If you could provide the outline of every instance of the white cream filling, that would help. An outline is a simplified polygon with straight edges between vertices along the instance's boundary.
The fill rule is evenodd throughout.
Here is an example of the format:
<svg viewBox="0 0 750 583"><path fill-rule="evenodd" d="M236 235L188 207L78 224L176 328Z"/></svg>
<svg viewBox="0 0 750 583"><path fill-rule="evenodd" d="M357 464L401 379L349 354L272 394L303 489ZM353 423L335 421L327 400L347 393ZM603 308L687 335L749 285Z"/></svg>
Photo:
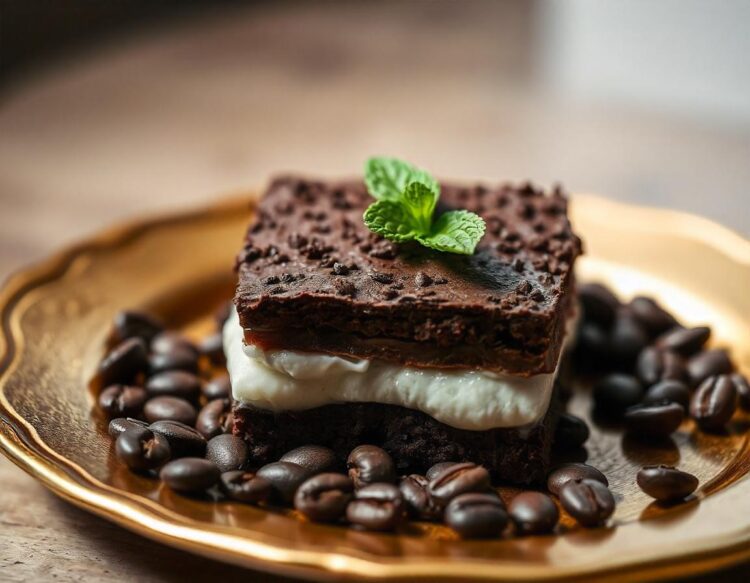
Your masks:
<svg viewBox="0 0 750 583"><path fill-rule="evenodd" d="M334 403L369 402L397 405L421 411L441 422L460 429L481 430L504 427L520 427L534 424L542 418L548 409L556 372L525 377L479 370L435 369L408 367L376 360L358 359L286 350L263 350L257 346L245 344L243 331L237 314L234 310L223 330L224 346L234 399L263 409L275 411L308 409Z"/></svg>

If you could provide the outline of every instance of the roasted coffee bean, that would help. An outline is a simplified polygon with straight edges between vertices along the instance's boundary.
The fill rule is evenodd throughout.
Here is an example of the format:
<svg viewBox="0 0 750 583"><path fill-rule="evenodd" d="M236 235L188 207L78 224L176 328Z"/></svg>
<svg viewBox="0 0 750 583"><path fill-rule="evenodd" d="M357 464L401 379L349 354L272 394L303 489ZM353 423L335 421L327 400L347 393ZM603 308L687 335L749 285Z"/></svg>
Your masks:
<svg viewBox="0 0 750 583"><path fill-rule="evenodd" d="M577 367L586 371L601 371L610 370L615 364L610 348L610 340L609 331L592 322L582 322L579 328L577 338L574 355L574 361Z"/></svg>
<svg viewBox="0 0 750 583"><path fill-rule="evenodd" d="M632 314L640 323L652 338L657 336L679 325L676 319L651 298L642 296L636 296L628 305L629 310Z"/></svg>
<svg viewBox="0 0 750 583"><path fill-rule="evenodd" d="M614 323L620 303L616 296L607 288L600 284L592 283L579 286L579 298L583 307L583 316L586 321L593 322L602 327L608 328Z"/></svg>
<svg viewBox="0 0 750 583"><path fill-rule="evenodd" d="M146 313L133 310L126 310L119 313L115 316L114 323L115 336L120 342L130 338L140 338L148 345L154 337L164 329L162 322L158 319Z"/></svg>
<svg viewBox="0 0 750 583"><path fill-rule="evenodd" d="M588 426L583 419L568 413L563 413L560 416L556 430L554 443L556 448L565 449L569 449L582 446L586 442L589 437L590 433Z"/></svg>
<svg viewBox="0 0 750 583"><path fill-rule="evenodd" d="M711 376L703 382L693 394L690 405L690 415L702 429L715 430L722 428L731 418L736 408L737 398L737 393L735 385L729 375Z"/></svg>
<svg viewBox="0 0 750 583"><path fill-rule="evenodd" d="M226 364L226 359L223 347L223 338L222 333L218 332L202 339L199 344L198 347L201 353L215 366L222 366Z"/></svg>
<svg viewBox="0 0 750 583"><path fill-rule="evenodd" d="M147 428L148 424L145 422L137 419L120 417L111 420L108 426L108 433L112 438L116 438L127 430L133 428Z"/></svg>
<svg viewBox="0 0 750 583"><path fill-rule="evenodd" d="M392 458L386 451L376 446L370 445L362 445L355 448L349 455L347 461L347 465L348 473L356 488L360 488L369 484L375 483L388 482L392 483L396 480L395 467Z"/></svg>
<svg viewBox="0 0 750 583"><path fill-rule="evenodd" d="M528 491L516 495L512 500L508 508L508 512L519 534L529 535L536 534L545 534L551 532L557 524L559 519L559 512L557 506L550 497L540 492Z"/></svg>
<svg viewBox="0 0 750 583"><path fill-rule="evenodd" d="M181 398L191 402L197 402L201 388L201 379L195 375L191 373L179 370L173 370L160 373L149 378L146 383L145 388L150 397L167 396L172 396Z"/></svg>
<svg viewBox="0 0 750 583"><path fill-rule="evenodd" d="M687 369L683 358L676 353L668 350L663 350L653 346L648 346L639 355L636 364L636 373L639 379L643 382L645 386L650 386L660 381L667 380L687 381L688 377Z"/></svg>
<svg viewBox="0 0 750 583"><path fill-rule="evenodd" d="M143 409L146 420L150 423L162 420L169 420L178 421L187 425L194 425L196 421L196 412L194 407L186 400L171 396L155 397L147 401Z"/></svg>
<svg viewBox="0 0 750 583"><path fill-rule="evenodd" d="M692 386L696 387L700 384L707 378L711 376L731 373L734 368L727 351L723 349L714 349L701 352L691 358L687 364L687 368L690 380Z"/></svg>
<svg viewBox="0 0 750 583"><path fill-rule="evenodd" d="M319 445L309 445L296 448L284 454L280 459L280 461L295 463L307 469L310 473L315 474L335 471L338 465L338 461L334 452L330 448Z"/></svg>
<svg viewBox="0 0 750 583"><path fill-rule="evenodd" d="M229 376L226 374L215 378L203 384L202 389L202 393L205 398L210 401L216 399L223 399L230 398L232 395L231 385Z"/></svg>
<svg viewBox="0 0 750 583"><path fill-rule="evenodd" d="M228 319L234 309L234 304L232 301L228 301L219 306L214 313L214 319L216 326L217 331L221 332L225 323Z"/></svg>
<svg viewBox="0 0 750 583"><path fill-rule="evenodd" d="M130 338L123 341L110 351L100 363L97 375L101 385L122 384L129 384L136 380L138 376L147 370L147 355L146 346L143 340L139 338Z"/></svg>
<svg viewBox="0 0 750 583"><path fill-rule="evenodd" d="M554 495L559 496L560 491L565 484L573 480L591 479L596 480L608 487L608 481L605 475L596 468L592 466L582 463L567 463L559 466L553 469L548 476L547 481L547 489Z"/></svg>
<svg viewBox="0 0 750 583"><path fill-rule="evenodd" d="M634 377L626 374L614 373L604 377L595 384L593 391L593 397L597 411L610 416L620 417L627 408L640 402L645 392L639 381Z"/></svg>
<svg viewBox="0 0 750 583"><path fill-rule="evenodd" d="M194 353L188 349L180 348L169 352L157 353L152 353L149 357L148 371L150 375L155 375L167 371L185 371L191 373L197 373L199 369L198 359Z"/></svg>
<svg viewBox="0 0 750 583"><path fill-rule="evenodd" d="M343 474L326 472L316 475L308 479L298 488L294 497L294 507L313 522L334 522L343 517L351 499L354 488L351 479Z"/></svg>
<svg viewBox="0 0 750 583"><path fill-rule="evenodd" d="M160 420L151 424L149 428L156 433L158 433L165 437L169 443L173 459L184 457L201 457L205 455L207 442L203 436L194 428L181 422L172 420Z"/></svg>
<svg viewBox="0 0 750 583"><path fill-rule="evenodd" d="M213 486L219 481L220 473L213 461L195 457L186 457L169 462L163 466L159 474L160 479L174 491L189 494L196 494L204 492Z"/></svg>
<svg viewBox="0 0 750 583"><path fill-rule="evenodd" d="M660 501L672 501L682 499L693 493L699 484L698 479L693 475L670 466L659 465L643 467L637 474L637 484L647 494Z"/></svg>
<svg viewBox="0 0 750 583"><path fill-rule="evenodd" d="M615 507L615 500L607 486L596 480L588 479L570 481L563 486L559 494L560 503L565 510L582 525L586 527L594 527L602 524L613 514Z"/></svg>
<svg viewBox="0 0 750 583"><path fill-rule="evenodd" d="M390 531L395 529L403 520L405 516L405 505L399 488L390 483L374 483L362 487L355 491L353 499L346 508L346 516L348 521L356 527L374 531Z"/></svg>
<svg viewBox="0 0 750 583"><path fill-rule="evenodd" d="M735 387L738 397L738 402L741 408L746 411L750 411L750 385L746 377L739 373L735 373L730 376Z"/></svg>
<svg viewBox="0 0 750 583"><path fill-rule="evenodd" d="M635 436L654 437L666 437L678 429L684 418L685 413L683 407L677 403L665 401L658 403L636 405L627 409L625 416L625 423L627 431Z"/></svg>
<svg viewBox="0 0 750 583"><path fill-rule="evenodd" d="M665 380L656 384L649 388L643 400L643 404L653 404L663 402L672 402L678 404L687 412L689 406L690 396L690 392L686 384L680 381L672 380Z"/></svg>
<svg viewBox="0 0 750 583"><path fill-rule="evenodd" d="M241 437L230 434L223 434L214 437L208 441L206 449L206 458L214 462L222 473L234 470L239 470L244 469L248 461L249 454L249 450L247 445Z"/></svg>
<svg viewBox="0 0 750 583"><path fill-rule="evenodd" d="M444 470L448 467L455 465L461 462L447 461L445 462L440 462L436 463L429 468L425 474L425 478L426 478L428 482L432 480Z"/></svg>
<svg viewBox="0 0 750 583"><path fill-rule="evenodd" d="M490 476L488 471L482 466L467 462L453 465L446 468L428 483L428 493L440 503L445 504L458 495L470 492L484 492L490 488Z"/></svg>
<svg viewBox="0 0 750 583"><path fill-rule="evenodd" d="M286 504L291 504L298 488L309 476L309 471L301 466L290 462L273 462L261 467L256 473L256 475L265 479L272 485L272 497L277 501Z"/></svg>
<svg viewBox="0 0 750 583"><path fill-rule="evenodd" d="M151 351L154 353L169 353L176 350L184 349L192 351L196 357L200 355L196 345L186 337L178 332L172 331L165 331L154 337L151 343Z"/></svg>
<svg viewBox="0 0 750 583"><path fill-rule="evenodd" d="M691 356L699 351L709 339L711 332L710 328L706 327L696 327L692 328L675 328L660 335L656 342L656 346L662 349L671 350L685 357Z"/></svg>
<svg viewBox="0 0 750 583"><path fill-rule="evenodd" d="M444 516L445 522L463 538L490 538L500 536L508 522L508 515L502 502L496 495L487 493L466 493L453 498L446 508Z"/></svg>
<svg viewBox="0 0 750 583"><path fill-rule="evenodd" d="M233 419L230 399L216 399L211 401L202 408L199 413L195 424L196 428L207 440L220 434L231 431Z"/></svg>
<svg viewBox="0 0 750 583"><path fill-rule="evenodd" d="M272 488L271 483L263 478L258 476L253 472L236 470L223 473L220 478L219 486L222 492L229 498L236 501L248 503L260 503L267 502L271 496Z"/></svg>
<svg viewBox="0 0 750 583"><path fill-rule="evenodd" d="M117 384L106 387L100 394L98 401L100 409L110 418L136 416L140 414L147 399L146 391L139 387Z"/></svg>
<svg viewBox="0 0 750 583"><path fill-rule="evenodd" d="M442 506L430 496L427 490L428 480L424 476L413 474L400 479L399 486L408 514L416 519L433 520L439 518L442 512Z"/></svg>
<svg viewBox="0 0 750 583"><path fill-rule="evenodd" d="M636 319L625 310L620 309L611 329L609 343L609 349L613 359L619 366L629 370L631 369L641 351L647 346L649 338L642 326Z"/></svg>
<svg viewBox="0 0 750 583"><path fill-rule="evenodd" d="M115 442L115 451L118 458L134 471L144 471L158 468L170 459L170 448L166 438L144 427L134 427L128 429L119 435Z"/></svg>

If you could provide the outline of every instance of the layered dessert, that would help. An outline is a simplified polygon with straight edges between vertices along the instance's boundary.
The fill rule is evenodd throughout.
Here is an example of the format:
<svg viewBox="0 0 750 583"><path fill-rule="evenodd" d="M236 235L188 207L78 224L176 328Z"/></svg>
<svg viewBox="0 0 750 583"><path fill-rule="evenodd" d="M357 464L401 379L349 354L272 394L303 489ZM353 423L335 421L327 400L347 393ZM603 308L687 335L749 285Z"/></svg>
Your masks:
<svg viewBox="0 0 750 583"><path fill-rule="evenodd" d="M257 462L274 460L291 448L312 443L331 447L343 460L357 444L376 444L390 453L400 472L423 470L438 462L470 460L483 465L503 481L525 484L543 480L549 468L550 451L560 408L555 381L576 314L574 263L582 247L567 218L567 200L558 188L547 193L529 185L472 186L441 184L435 217L461 208L482 217L487 231L472 254L446 253L409 240L395 243L368 229L362 216L374 200L363 181L321 181L283 175L273 181L260 202L237 260L238 283L234 311L224 326L224 346L234 399L234 433L243 437Z"/></svg>

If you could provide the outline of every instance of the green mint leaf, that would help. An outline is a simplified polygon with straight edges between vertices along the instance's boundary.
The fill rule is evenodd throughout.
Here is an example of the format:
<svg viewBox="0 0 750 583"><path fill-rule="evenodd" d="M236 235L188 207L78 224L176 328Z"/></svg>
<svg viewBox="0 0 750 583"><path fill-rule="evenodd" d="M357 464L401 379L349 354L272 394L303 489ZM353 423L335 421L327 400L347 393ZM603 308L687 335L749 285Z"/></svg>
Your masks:
<svg viewBox="0 0 750 583"><path fill-rule="evenodd" d="M365 167L365 181L370 195L379 200L399 200L408 185L413 182L419 182L427 186L438 198L440 190L438 182L428 173L406 162L394 158L374 157L367 160Z"/></svg>
<svg viewBox="0 0 750 583"><path fill-rule="evenodd" d="M401 205L404 206L412 217L414 224L418 226L420 233L427 235L430 231L433 214L439 196L426 185L420 182L411 182L405 189L401 198Z"/></svg>
<svg viewBox="0 0 750 583"><path fill-rule="evenodd" d="M415 239L419 235L423 233L420 226L415 221L409 210L401 203L390 200L378 200L367 208L363 216L366 226L372 231L394 242L403 242Z"/></svg>
<svg viewBox="0 0 750 583"><path fill-rule="evenodd" d="M445 212L441 215L434 224L428 236L420 235L416 237L421 244L436 250L446 252L469 255L473 254L478 243L484 234L486 226L484 220L474 213L463 210Z"/></svg>

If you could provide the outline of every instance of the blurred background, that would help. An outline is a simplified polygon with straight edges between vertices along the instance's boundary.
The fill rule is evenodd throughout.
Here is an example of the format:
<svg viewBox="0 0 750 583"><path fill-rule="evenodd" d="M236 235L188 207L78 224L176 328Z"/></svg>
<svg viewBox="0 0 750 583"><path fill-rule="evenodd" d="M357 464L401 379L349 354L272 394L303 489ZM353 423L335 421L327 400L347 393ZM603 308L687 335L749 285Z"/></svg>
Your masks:
<svg viewBox="0 0 750 583"><path fill-rule="evenodd" d="M272 173L289 170L327 175L359 173L364 158L379 153L406 158L443 177L525 180L644 204L677 208L705 215L750 237L750 1L741 0L571 0L312 2L0 0L0 280L18 267L125 217L184 208L262 185ZM20 575L99 576L121 568L138 580L169 579L160 565L168 562L173 576L192 574L198 561L171 550L152 559L137 538L39 493L42 487L0 459L1 503L0 544L21 562L33 550L34 565L14 571ZM126 560L122 548L138 555L139 561ZM103 550L97 539L117 540Z"/></svg>

